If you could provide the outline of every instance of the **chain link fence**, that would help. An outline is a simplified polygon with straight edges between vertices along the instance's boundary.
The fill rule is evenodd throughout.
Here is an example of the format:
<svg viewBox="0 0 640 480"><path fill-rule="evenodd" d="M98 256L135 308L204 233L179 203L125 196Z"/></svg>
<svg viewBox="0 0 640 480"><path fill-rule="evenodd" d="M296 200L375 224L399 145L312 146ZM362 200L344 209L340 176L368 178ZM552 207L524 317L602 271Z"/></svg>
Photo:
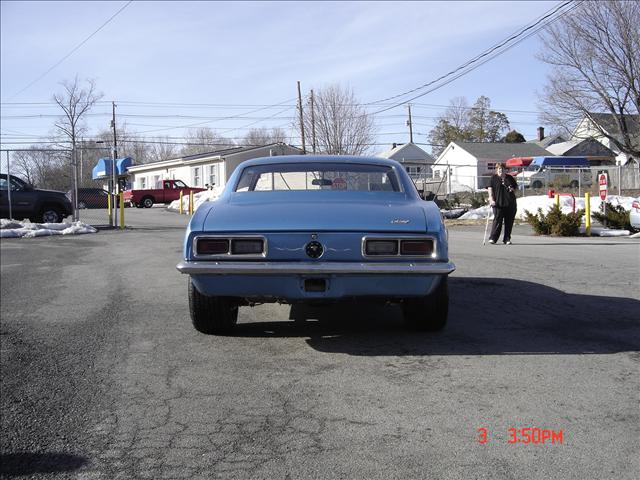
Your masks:
<svg viewBox="0 0 640 480"><path fill-rule="evenodd" d="M81 150L76 160L72 150L60 148L54 149L1 149L0 170L3 180L0 191L0 218L29 219L41 223L44 210L52 208L62 214L61 220L66 222L79 221L97 227L114 226L118 224L119 212L112 208L110 215L109 206L119 206L117 201L109 200L109 194L102 182L92 180L91 173L93 158L84 159ZM71 213L67 215L68 207L64 205L65 201L58 196L45 195L40 191L54 191L63 193L71 205ZM12 176L25 182L10 182Z"/></svg>
<svg viewBox="0 0 640 480"><path fill-rule="evenodd" d="M596 166L583 168L547 167L540 171L526 170L518 172L512 172L519 186L520 195L525 196L546 194L550 189L558 192L571 193L580 196L589 191L592 195L598 195L598 175L602 173L607 174L609 194L636 197L640 195L640 167L634 162L624 166ZM423 173L410 175L422 197L445 197L450 194L463 193L474 193L486 190L492 175L468 175L469 166L459 166L451 165L447 168L429 174Z"/></svg>

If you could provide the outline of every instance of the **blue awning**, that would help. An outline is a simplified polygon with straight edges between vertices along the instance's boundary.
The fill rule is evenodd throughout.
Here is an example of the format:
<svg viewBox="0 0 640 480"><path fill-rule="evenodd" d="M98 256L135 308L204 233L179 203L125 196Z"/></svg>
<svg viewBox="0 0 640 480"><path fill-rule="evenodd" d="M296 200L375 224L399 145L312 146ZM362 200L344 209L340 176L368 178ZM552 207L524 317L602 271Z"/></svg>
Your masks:
<svg viewBox="0 0 640 480"><path fill-rule="evenodd" d="M113 159L103 158L98 160L96 165L92 171L92 178L95 180L99 179L112 178ZM119 177L128 175L128 168L133 165L133 160L129 157L118 159L115 160L116 174Z"/></svg>
<svg viewBox="0 0 640 480"><path fill-rule="evenodd" d="M560 156L554 156L550 157L538 156L539 157L534 157L532 163L531 161L531 166L535 166L539 167L543 166L550 167L558 167L562 166L567 167L572 167L589 166L589 162L586 157Z"/></svg>

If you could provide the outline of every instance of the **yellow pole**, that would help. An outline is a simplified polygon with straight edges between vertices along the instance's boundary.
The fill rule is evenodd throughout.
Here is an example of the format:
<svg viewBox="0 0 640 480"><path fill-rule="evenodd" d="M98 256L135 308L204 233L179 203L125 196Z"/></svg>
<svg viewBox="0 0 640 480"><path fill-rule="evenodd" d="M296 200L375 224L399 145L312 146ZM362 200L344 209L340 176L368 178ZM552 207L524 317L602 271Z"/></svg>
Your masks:
<svg viewBox="0 0 640 480"><path fill-rule="evenodd" d="M193 215L193 191L190 191L189 194L189 215Z"/></svg>
<svg viewBox="0 0 640 480"><path fill-rule="evenodd" d="M108 218L109 226L113 226L112 223L112 195L113 194L109 193L108 198Z"/></svg>
<svg viewBox="0 0 640 480"><path fill-rule="evenodd" d="M179 197L179 213L181 216L184 212L183 207L183 192L181 189Z"/></svg>
<svg viewBox="0 0 640 480"><path fill-rule="evenodd" d="M558 208L560 207L560 198L559 194L555 194L555 203Z"/></svg>
<svg viewBox="0 0 640 480"><path fill-rule="evenodd" d="M123 192L119 192L119 200L120 220L120 228L123 229L125 228L124 209L124 199Z"/></svg>
<svg viewBox="0 0 640 480"><path fill-rule="evenodd" d="M586 235L589 236L591 235L591 221L590 214L591 216L590 201L590 194L589 192L585 192L585 223Z"/></svg>

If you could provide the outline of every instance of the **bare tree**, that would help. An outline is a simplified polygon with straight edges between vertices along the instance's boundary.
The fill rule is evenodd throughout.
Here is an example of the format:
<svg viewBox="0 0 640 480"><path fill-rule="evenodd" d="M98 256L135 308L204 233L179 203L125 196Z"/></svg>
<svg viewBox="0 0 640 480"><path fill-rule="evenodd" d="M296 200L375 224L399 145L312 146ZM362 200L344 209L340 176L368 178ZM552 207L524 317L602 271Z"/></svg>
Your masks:
<svg viewBox="0 0 640 480"><path fill-rule="evenodd" d="M473 107L469 107L465 97L457 97L451 100L449 106L437 120L435 127L430 132L428 137L432 147L432 152L434 156L438 157L451 141L476 142L498 142L502 135L509 127L509 121L505 114L492 110L490 99L484 95L476 100Z"/></svg>
<svg viewBox="0 0 640 480"><path fill-rule="evenodd" d="M51 151L45 151L36 146L32 146L27 150L17 151L12 153L12 173L33 185L40 188L62 190L68 190L71 185L71 171L67 160L61 152Z"/></svg>
<svg viewBox="0 0 640 480"><path fill-rule="evenodd" d="M181 151L181 155L185 156L211 152L228 148L235 146L235 143L230 139L224 137L210 128L206 127L188 130L186 138L189 145L184 146Z"/></svg>
<svg viewBox="0 0 640 480"><path fill-rule="evenodd" d="M133 159L134 164L144 164L153 161L151 152L152 148L146 139L139 137L137 133L130 131L125 121L122 125L118 125L116 133L118 141L118 149L120 157L129 157ZM105 129L100 131L96 137L99 142L103 145L111 145L113 141L113 133L111 129ZM97 158L103 157L105 152L98 149L97 153L100 155ZM91 149L95 152L96 148Z"/></svg>
<svg viewBox="0 0 640 480"><path fill-rule="evenodd" d="M64 92L60 94L54 94L53 99L60 107L64 114L60 120L55 122L55 128L65 135L71 145L71 164L73 167L73 201L75 206L76 200L75 194L78 183L78 166L76 145L78 138L85 130L83 122L85 115L103 95L95 92L95 82L92 80L87 80L87 87L81 87L77 75L73 81L64 81L60 84L64 87Z"/></svg>
<svg viewBox="0 0 640 480"><path fill-rule="evenodd" d="M285 131L279 127L275 127L269 130L268 128L261 128L251 129L242 140L241 144L248 146L261 146L276 143L285 143L286 135Z"/></svg>
<svg viewBox="0 0 640 480"><path fill-rule="evenodd" d="M60 107L63 111L63 115L61 119L55 122L55 127L66 136L73 150L80 135L84 133L86 129L82 122L86 113L102 98L102 94L95 91L95 82L92 80L87 80L87 86L83 88L80 84L77 75L73 81L65 81L61 83L64 89L63 93L53 95L53 99Z"/></svg>
<svg viewBox="0 0 640 480"><path fill-rule="evenodd" d="M317 149L318 153L335 154L360 155L366 152L373 143L375 131L373 119L357 101L353 92L349 87L344 88L338 85L331 85L321 90L314 90L314 118ZM304 121L305 138L307 145L312 145L314 128L312 121L311 102L308 98L304 110Z"/></svg>
<svg viewBox="0 0 640 480"><path fill-rule="evenodd" d="M469 113L470 111L466 97L456 97L451 99L448 107L437 119L436 126L428 133L428 139L431 145L432 153L437 158L451 141L470 141L469 125L470 117Z"/></svg>
<svg viewBox="0 0 640 480"><path fill-rule="evenodd" d="M565 16L555 24L549 26L542 38L544 47L538 58L553 67L541 99L542 121L570 133L580 120L589 118L595 127L621 151L636 157L640 157L640 140L637 133L640 122L638 115L640 106L640 1L585 1L573 14ZM607 131L592 119L594 113L606 113L612 116L615 126L614 131Z"/></svg>
<svg viewBox="0 0 640 480"><path fill-rule="evenodd" d="M176 144L172 142L170 138L165 136L166 137L158 137L149 141L149 155L150 161L162 161L177 158L180 154Z"/></svg>

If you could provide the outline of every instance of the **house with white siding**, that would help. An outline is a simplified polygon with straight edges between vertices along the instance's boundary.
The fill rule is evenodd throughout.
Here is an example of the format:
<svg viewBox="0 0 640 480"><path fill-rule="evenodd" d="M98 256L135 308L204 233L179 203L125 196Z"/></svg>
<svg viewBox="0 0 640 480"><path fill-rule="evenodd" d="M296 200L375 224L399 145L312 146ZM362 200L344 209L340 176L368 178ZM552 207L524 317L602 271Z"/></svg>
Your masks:
<svg viewBox="0 0 640 480"><path fill-rule="evenodd" d="M433 157L414 143L410 142L403 144L393 143L391 149L378 154L375 156L391 159L397 161L403 165L408 173L414 178L426 176L430 177L432 172L431 169L436 160Z"/></svg>
<svg viewBox="0 0 640 480"><path fill-rule="evenodd" d="M473 191L487 187L493 174L496 163L503 163L510 158L519 157L552 156L550 152L536 144L528 143L499 143L459 142L455 141L449 144L439 156L433 168L435 178L446 179L446 189L447 193L458 191Z"/></svg>
<svg viewBox="0 0 640 480"><path fill-rule="evenodd" d="M572 134L572 140L581 140L592 138L598 141L616 154L616 163L637 168L640 164L640 160L622 152L611 139L604 135L604 132L620 141L622 141L621 131L614 115L605 113L588 113L576 127ZM624 119L626 123L626 127L632 142L636 147L640 148L640 115L626 115ZM631 162L633 165L626 165Z"/></svg>
<svg viewBox="0 0 640 480"><path fill-rule="evenodd" d="M132 189L142 189L155 188L158 183L165 179L179 179L192 187L224 187L235 168L243 161L254 158L285 155L296 155L301 154L302 150L296 147L282 143L275 143L269 145L254 147L235 147L212 152L193 155L162 161L130 166L128 170L129 177L128 181Z"/></svg>

